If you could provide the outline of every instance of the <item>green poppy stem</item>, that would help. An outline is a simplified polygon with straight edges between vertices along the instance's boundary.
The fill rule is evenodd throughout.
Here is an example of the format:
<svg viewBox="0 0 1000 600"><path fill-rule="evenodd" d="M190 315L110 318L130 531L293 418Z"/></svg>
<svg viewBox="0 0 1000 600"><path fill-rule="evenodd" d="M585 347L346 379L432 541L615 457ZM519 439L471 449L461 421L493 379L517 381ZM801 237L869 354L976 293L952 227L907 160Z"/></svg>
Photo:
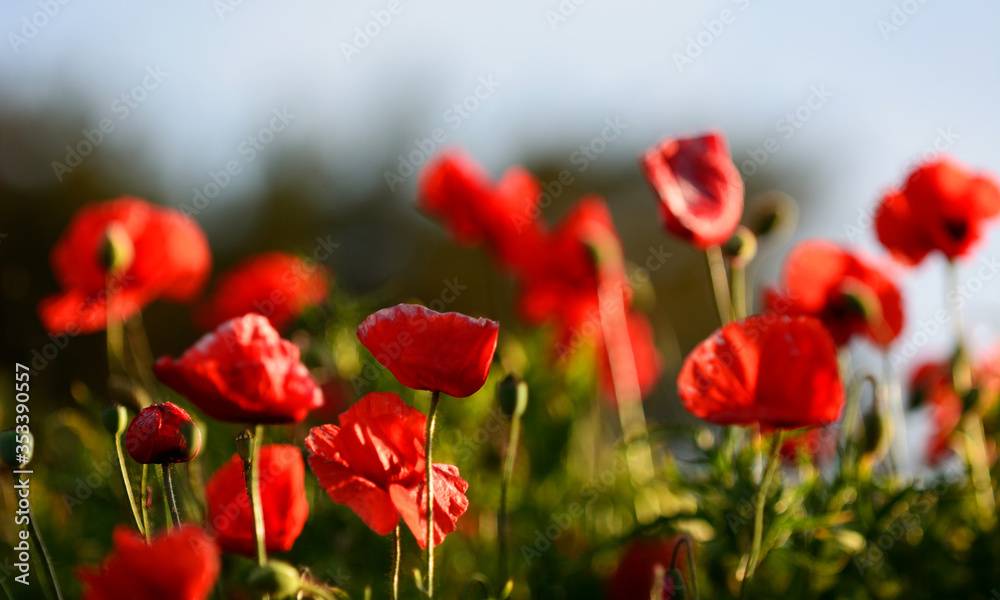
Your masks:
<svg viewBox="0 0 1000 600"><path fill-rule="evenodd" d="M168 463L161 464L163 474L164 486L164 491L168 509L173 522L179 527L181 526L181 520L176 501L173 484L172 469L172 465Z"/></svg>
<svg viewBox="0 0 1000 600"><path fill-rule="evenodd" d="M141 533L145 534L145 529L141 520L139 511L135 499L131 483L129 478L120 435L115 434L115 443L117 455L124 485L130 507L138 529Z"/></svg>
<svg viewBox="0 0 1000 600"><path fill-rule="evenodd" d="M30 503L27 510L29 534L47 570L53 591L57 600L63 600L63 596L58 581L52 561L36 524L35 516Z"/></svg>
<svg viewBox="0 0 1000 600"><path fill-rule="evenodd" d="M141 477L141 510L143 526L142 528L147 544L150 544L151 533L149 525L147 494L147 487L148 465L143 463Z"/></svg>
<svg viewBox="0 0 1000 600"><path fill-rule="evenodd" d="M426 497L426 548L427 572L426 591L428 598L433 598L434 574L433 502L433 477L432 442L436 419L436 413L440 395L440 391L433 391L425 428L425 464L427 480Z"/></svg>
<svg viewBox="0 0 1000 600"><path fill-rule="evenodd" d="M741 319L746 318L748 310L746 296L746 271L744 266L740 266L731 263L730 269L731 283L731 302L734 319Z"/></svg>
<svg viewBox="0 0 1000 600"><path fill-rule="evenodd" d="M398 522L394 531L394 554L393 569L392 588L393 600L398 600L399 596L399 579L401 563L401 526Z"/></svg>
<svg viewBox="0 0 1000 600"><path fill-rule="evenodd" d="M500 577L498 583L500 591L506 586L509 579L509 559L508 555L509 535L507 500L507 494L514 469L520 436L521 420L527 400L519 403L512 415L507 448L501 486L500 505L498 515L498 530L500 550L499 555L499 571ZM524 393L526 398L527 391L525 387Z"/></svg>
<svg viewBox="0 0 1000 600"><path fill-rule="evenodd" d="M260 455L263 442L263 424L257 424L255 430L255 434L252 446L252 457L250 463L250 473L248 481L248 492L250 496L254 522L254 532L258 565L263 566L267 563L265 530L260 487Z"/></svg>
<svg viewBox="0 0 1000 600"><path fill-rule="evenodd" d="M763 533L764 509L772 479L780 461L780 451L784 436L784 431L780 430L772 437L772 448L755 499L755 516L752 546L746 569L741 586L740 598L743 598L751 580L759 563Z"/></svg>
<svg viewBox="0 0 1000 600"><path fill-rule="evenodd" d="M719 315L721 325L727 324L732 318L732 309L730 299L729 285L726 272L725 263L720 246L714 245L705 249L716 307Z"/></svg>

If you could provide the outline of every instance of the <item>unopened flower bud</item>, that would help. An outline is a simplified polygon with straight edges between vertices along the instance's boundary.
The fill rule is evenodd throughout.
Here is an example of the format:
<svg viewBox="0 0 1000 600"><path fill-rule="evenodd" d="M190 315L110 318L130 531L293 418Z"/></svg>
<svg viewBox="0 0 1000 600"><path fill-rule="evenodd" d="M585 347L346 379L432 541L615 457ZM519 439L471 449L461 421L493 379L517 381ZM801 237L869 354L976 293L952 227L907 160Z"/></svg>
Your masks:
<svg viewBox="0 0 1000 600"><path fill-rule="evenodd" d="M101 418L104 428L112 435L116 437L124 433L129 423L127 412L124 406L113 402L102 411Z"/></svg>
<svg viewBox="0 0 1000 600"><path fill-rule="evenodd" d="M125 228L120 223L112 223L106 228L100 250L101 265L110 273L123 273L131 266L134 256L134 248L132 240Z"/></svg>
<svg viewBox="0 0 1000 600"><path fill-rule="evenodd" d="M295 567L283 561L272 560L263 566L256 567L250 574L248 581L252 589L260 593L267 593L277 600L291 597L298 592L301 586L301 577Z"/></svg>
<svg viewBox="0 0 1000 600"><path fill-rule="evenodd" d="M15 430L7 430L0 433L0 461L6 466L10 468L17 468L25 465L29 463L33 455L34 444L33 435L29 432L19 433Z"/></svg>
<svg viewBox="0 0 1000 600"><path fill-rule="evenodd" d="M666 578L672 583L673 589L673 594L665 597L666 600L687 600L688 595L684 578L680 570L675 568L668 571Z"/></svg>
<svg viewBox="0 0 1000 600"><path fill-rule="evenodd" d="M144 409L133 419L126 432L126 448L130 456L137 462L143 464L165 464L191 461L200 451L202 441L200 432L188 413L178 406L168 402L160 404L154 404Z"/></svg>
<svg viewBox="0 0 1000 600"><path fill-rule="evenodd" d="M757 250L757 242L756 237L750 229L744 226L740 225L734 232L731 238L722 247L723 252L733 266L738 267L744 267L755 257Z"/></svg>
<svg viewBox="0 0 1000 600"><path fill-rule="evenodd" d="M497 391L500 407L503 413L509 417L519 417L523 415L526 409L528 401L528 387L526 383L513 374L509 374L498 384Z"/></svg>
<svg viewBox="0 0 1000 600"><path fill-rule="evenodd" d="M772 191L757 195L747 206L745 213L745 221L748 228L757 238L761 238L792 229L796 226L798 218L798 206L794 199L789 195L779 192Z"/></svg>
<svg viewBox="0 0 1000 600"><path fill-rule="evenodd" d="M864 424L865 428L860 461L863 472L868 475L876 464L882 460L887 454L894 434L892 419L877 402L875 409L865 417Z"/></svg>
<svg viewBox="0 0 1000 600"><path fill-rule="evenodd" d="M234 440L238 455L245 464L249 464L252 458L253 453L254 435L250 429L243 429Z"/></svg>

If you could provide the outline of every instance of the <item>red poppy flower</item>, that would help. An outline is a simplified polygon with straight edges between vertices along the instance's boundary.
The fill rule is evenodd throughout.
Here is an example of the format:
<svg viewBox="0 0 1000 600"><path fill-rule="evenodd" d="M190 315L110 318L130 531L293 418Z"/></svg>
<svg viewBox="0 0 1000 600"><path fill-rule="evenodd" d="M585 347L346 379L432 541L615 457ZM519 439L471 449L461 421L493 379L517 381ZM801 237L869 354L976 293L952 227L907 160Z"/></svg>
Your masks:
<svg viewBox="0 0 1000 600"><path fill-rule="evenodd" d="M166 402L152 405L141 410L131 422L126 432L126 448L130 456L137 462L143 464L160 464L186 462L192 460L201 449L201 433L186 411L173 403Z"/></svg>
<svg viewBox="0 0 1000 600"><path fill-rule="evenodd" d="M457 398L467 397L479 390L486 381L497 344L499 323L485 318L474 319L459 313L439 313L419 305L401 304L372 313L358 328L357 335L362 344L405 386L417 390L438 391Z"/></svg>
<svg viewBox="0 0 1000 600"><path fill-rule="evenodd" d="M747 425L757 423L776 428L790 429L824 425L838 419L844 402L844 392L839 373L835 346L829 334L818 320L811 317L786 317L771 313L752 317L727 324L696 347L686 359L678 379L678 390L683 406L694 415L713 423Z"/></svg>
<svg viewBox="0 0 1000 600"><path fill-rule="evenodd" d="M157 298L180 302L190 301L200 292L210 270L211 257L204 233L194 221L175 210L156 206L138 198L125 196L111 201L89 204L79 210L52 249L50 260L56 279L63 291L40 302L38 312L43 325L52 334L79 334L104 330L107 318L107 289L111 290L111 309L115 318L126 320ZM114 226L131 246L131 262L108 283L106 269L101 259L107 233Z"/></svg>
<svg viewBox="0 0 1000 600"><path fill-rule="evenodd" d="M571 338L597 338L601 330L598 284L614 286L621 290L622 304L626 309L631 305L632 291L626 277L621 242L609 211L603 200L595 195L579 200L552 233L546 236L541 250L523 272L519 284L517 307L522 318L530 324L536 325L546 322L555 322L559 329L559 338L564 344L571 345ZM598 260L605 261L601 279L599 283Z"/></svg>
<svg viewBox="0 0 1000 600"><path fill-rule="evenodd" d="M652 391L659 379L663 368L663 359L656 347L651 323L642 313L631 312L627 318L629 339L631 347L631 360L643 399ZM611 403L616 403L616 397L613 376L607 348L603 336L597 350L598 354L600 379L604 398Z"/></svg>
<svg viewBox="0 0 1000 600"><path fill-rule="evenodd" d="M661 540L637 538L629 547L620 559L615 571L607 581L605 586L607 600L649 600L655 583L658 570L669 571L673 552L680 538ZM660 591L660 595L655 597L658 600L672 600L674 591L674 582L665 577L665 586ZM678 557L677 568L684 574L687 570L686 554L682 551Z"/></svg>
<svg viewBox="0 0 1000 600"><path fill-rule="evenodd" d="M701 249L727 242L738 225L742 214L744 188L740 173L732 162L725 138L719 133L710 133L699 137L668 139L645 153L640 162L644 174L660 201L660 212L666 228L675 235Z"/></svg>
<svg viewBox="0 0 1000 600"><path fill-rule="evenodd" d="M404 403L397 395L390 393L369 393L339 417L339 426L330 424L312 429L305 442L310 454L308 461L321 486L334 502L347 505L371 528L381 536L393 531L401 517L412 532L421 548L426 548L426 488L424 441L425 415ZM464 494L468 487L455 466L434 463L434 545L440 544L448 533L455 531L457 519L468 509L468 500Z"/></svg>
<svg viewBox="0 0 1000 600"><path fill-rule="evenodd" d="M538 217L536 205L541 190L536 179L528 172L516 167L507 171L498 184L494 185L483 168L470 157L457 151L448 151L436 158L421 172L417 207L425 212L443 221L457 242L470 247L485 243L499 264L507 270L518 270L533 259L544 230L544 222Z"/></svg>
<svg viewBox="0 0 1000 600"><path fill-rule="evenodd" d="M322 406L323 398L319 387L299 359L299 349L292 343L281 338L265 317L254 313L227 321L204 336L178 359L162 356L154 366L154 372L161 381L189 400L211 417L226 422L273 423L290 423L302 421L309 411Z"/></svg>
<svg viewBox="0 0 1000 600"><path fill-rule="evenodd" d="M113 535L113 549L98 569L79 568L76 573L84 587L82 600L115 600L149 598L160 600L206 600L211 593L220 572L219 549L202 531L194 526L183 526L154 538L148 546L143 537L124 526L117 526Z"/></svg>
<svg viewBox="0 0 1000 600"><path fill-rule="evenodd" d="M884 348L898 336L903 326L902 300L898 288L888 277L850 253L829 242L816 240L800 243L787 258L781 288L765 294L765 304L769 310L788 315L810 315L819 318L830 332L838 346L846 344L854 335L864 335Z"/></svg>
<svg viewBox="0 0 1000 600"><path fill-rule="evenodd" d="M897 259L906 264L917 264L933 251L940 251L950 259L965 256L980 237L983 221L1000 213L1000 190L992 178L982 174L976 174L951 159L940 159L920 166L912 172L901 190L894 190L884 196L876 214L876 226L879 240Z"/></svg>
<svg viewBox="0 0 1000 600"><path fill-rule="evenodd" d="M291 549L302 530L308 517L309 507L306 499L304 479L305 469L300 450L294 446L273 444L263 446L260 453L261 503L264 520L266 548L268 552L287 552ZM242 459L235 455L217 471L208 482L205 491L208 512L206 526L223 551L253 557L256 551L253 516L246 488Z"/></svg>
<svg viewBox="0 0 1000 600"><path fill-rule="evenodd" d="M323 302L327 296L329 283L327 268L310 264L297 256L282 252L269 252L247 258L223 274L215 284L212 294L199 307L195 314L195 322L204 330L210 330L227 320L252 312L266 316L276 330L284 331L295 321L306 307L317 305Z"/></svg>

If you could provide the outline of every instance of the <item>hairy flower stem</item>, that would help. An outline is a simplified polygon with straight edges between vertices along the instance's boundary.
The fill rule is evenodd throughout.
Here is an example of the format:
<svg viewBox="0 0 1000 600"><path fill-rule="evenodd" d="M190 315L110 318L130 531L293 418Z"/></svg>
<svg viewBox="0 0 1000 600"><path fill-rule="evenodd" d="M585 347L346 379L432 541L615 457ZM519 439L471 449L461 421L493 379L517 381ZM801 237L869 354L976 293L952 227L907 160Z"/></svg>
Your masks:
<svg viewBox="0 0 1000 600"><path fill-rule="evenodd" d="M688 566L692 600L699 600L699 595L697 589L696 572L693 557L693 552L690 540L686 536L682 536L674 547L671 558L670 565L671 570L677 568L677 560L681 546L683 545L686 551Z"/></svg>
<svg viewBox="0 0 1000 600"><path fill-rule="evenodd" d="M508 443L501 485L500 505L498 515L498 530L500 551L499 556L499 574L498 589L502 590L506 585L509 578L508 554L509 538L509 532L507 502L507 493L514 468L520 436L521 419L524 409L518 405L519 410L515 410L511 419Z"/></svg>
<svg viewBox="0 0 1000 600"><path fill-rule="evenodd" d="M143 463L141 477L141 510L143 527L142 528L147 544L150 544L151 531L150 531L148 515L147 487L148 465Z"/></svg>
<svg viewBox="0 0 1000 600"><path fill-rule="evenodd" d="M784 436L784 431L780 430L772 437L772 448L755 499L755 515L752 546L746 569L741 586L741 593L739 597L743 598L751 580L759 563L763 533L764 510L769 488L780 459L780 451Z"/></svg>
<svg viewBox="0 0 1000 600"><path fill-rule="evenodd" d="M173 484L172 469L172 465L168 463L161 464L163 474L164 486L167 502L167 506L169 510L172 521L177 527L181 526L181 520L176 501Z"/></svg>
<svg viewBox="0 0 1000 600"><path fill-rule="evenodd" d="M27 511L29 534L46 568L55 596L57 600L63 600L62 594L51 558L48 552L37 526L35 516L29 503Z"/></svg>
<svg viewBox="0 0 1000 600"><path fill-rule="evenodd" d="M252 445L252 454L249 467L250 471L247 482L254 522L254 533L258 566L263 566L267 563L265 530L260 487L260 455L263 442L263 424L256 424L255 433Z"/></svg>
<svg viewBox="0 0 1000 600"><path fill-rule="evenodd" d="M398 522L394 531L394 554L393 567L392 590L392 594L393 600L398 600L399 596L399 580L401 561L401 526Z"/></svg>
<svg viewBox="0 0 1000 600"><path fill-rule="evenodd" d="M718 245L708 246L705 251L717 310L719 315L721 325L727 324L732 318L732 310L730 299L729 287L724 260L721 249Z"/></svg>
<svg viewBox="0 0 1000 600"><path fill-rule="evenodd" d="M426 498L426 548L427 572L426 591L428 598L433 598L434 572L433 501L433 476L432 443L436 419L436 413L440 395L440 391L433 391L425 427L425 467L427 479Z"/></svg>
<svg viewBox="0 0 1000 600"><path fill-rule="evenodd" d="M141 520L139 510L133 492L127 469L120 435L114 434L116 450L123 481L131 510L137 526L138 530L145 535L145 528Z"/></svg>

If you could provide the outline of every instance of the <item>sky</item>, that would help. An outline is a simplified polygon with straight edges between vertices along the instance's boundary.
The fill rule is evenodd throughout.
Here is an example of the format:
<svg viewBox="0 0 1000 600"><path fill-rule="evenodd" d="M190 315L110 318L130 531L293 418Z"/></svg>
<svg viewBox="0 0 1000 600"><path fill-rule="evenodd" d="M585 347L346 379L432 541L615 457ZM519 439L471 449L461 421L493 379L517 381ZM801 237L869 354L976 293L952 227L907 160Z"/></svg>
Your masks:
<svg viewBox="0 0 1000 600"><path fill-rule="evenodd" d="M149 146L172 205L189 202L229 165L239 167L219 198L222 203L248 201L272 145L309 145L354 190L387 186L384 164L401 139L418 167L426 149L463 145L494 173L534 156L562 156L569 167L575 150L615 124L615 135L597 161L632 165L639 151L666 136L719 127L734 141L735 160L747 178L757 169L807 165L816 175L810 213L797 237L827 236L884 260L867 218L883 190L901 181L916 159L943 150L975 168L1000 172L1000 35L1000 3L966 0L843 0L839 2L720 0L701 2L618 0L508 0L504 2L364 0L347 4L304 0L270 3L242 0L160 3L106 0L9 0L0 5L0 100L25 107L58 106L69 96L97 128L104 118L115 127L101 143ZM1000 277L995 277L1000 236L994 235L962 270L968 284L964 309L974 342L983 347L999 336ZM944 352L949 344L948 325L927 335L934 311L943 307L944 263L933 260L914 273L898 270L912 316L901 345L912 341L922 353ZM413 177L402 176L393 194L412 198Z"/></svg>

